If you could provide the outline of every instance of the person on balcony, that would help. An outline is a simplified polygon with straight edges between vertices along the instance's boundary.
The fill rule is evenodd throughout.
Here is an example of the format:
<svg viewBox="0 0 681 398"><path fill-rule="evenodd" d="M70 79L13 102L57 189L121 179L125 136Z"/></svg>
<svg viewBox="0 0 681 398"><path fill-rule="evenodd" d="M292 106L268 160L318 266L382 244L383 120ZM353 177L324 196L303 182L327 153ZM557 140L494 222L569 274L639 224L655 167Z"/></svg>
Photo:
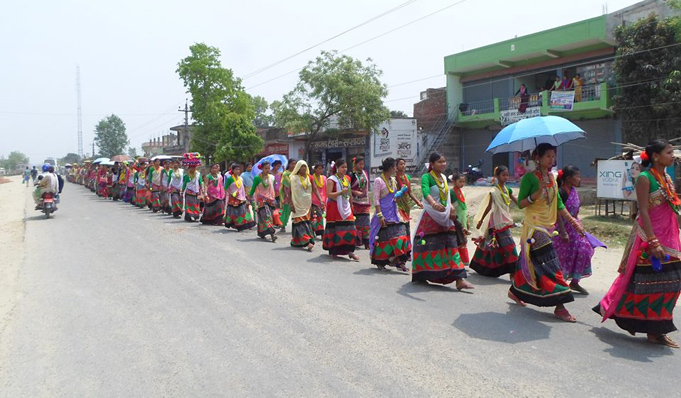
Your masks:
<svg viewBox="0 0 681 398"><path fill-rule="evenodd" d="M567 76L567 74L565 74L562 79L561 83L560 90L564 91L568 91L572 89L572 82Z"/></svg>
<svg viewBox="0 0 681 398"><path fill-rule="evenodd" d="M529 102L530 97L529 93L525 84L522 84L520 88L515 94L515 96L521 95L520 96L521 101L520 103L519 110L518 108L519 113L525 113L527 109Z"/></svg>
<svg viewBox="0 0 681 398"><path fill-rule="evenodd" d="M555 77L555 81L553 84L550 88L550 91L557 91L561 89L561 84L562 86L561 80L559 76L557 76Z"/></svg>
<svg viewBox="0 0 681 398"><path fill-rule="evenodd" d="M574 89L575 93L574 102L581 102L582 100L582 91L583 81L581 78L580 74L576 74L572 81L572 86Z"/></svg>

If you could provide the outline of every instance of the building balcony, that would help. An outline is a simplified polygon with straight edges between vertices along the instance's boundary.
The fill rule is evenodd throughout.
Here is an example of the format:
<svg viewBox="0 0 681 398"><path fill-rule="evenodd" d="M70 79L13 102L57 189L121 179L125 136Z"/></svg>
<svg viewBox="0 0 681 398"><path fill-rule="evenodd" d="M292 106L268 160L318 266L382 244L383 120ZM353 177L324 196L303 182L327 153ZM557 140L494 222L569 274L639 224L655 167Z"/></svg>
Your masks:
<svg viewBox="0 0 681 398"><path fill-rule="evenodd" d="M579 93L575 93L575 100L571 109L560 109L556 106L551 106L551 91L544 91L540 93L531 94L524 113L519 112L521 105L521 98L517 96L506 98L496 98L482 101L478 101L459 105L456 126L473 129L494 126L504 126L520 119L537 116L556 115L564 117L570 120L583 120L603 118L612 115L612 94L605 82L595 85L583 86L581 92L581 99Z"/></svg>

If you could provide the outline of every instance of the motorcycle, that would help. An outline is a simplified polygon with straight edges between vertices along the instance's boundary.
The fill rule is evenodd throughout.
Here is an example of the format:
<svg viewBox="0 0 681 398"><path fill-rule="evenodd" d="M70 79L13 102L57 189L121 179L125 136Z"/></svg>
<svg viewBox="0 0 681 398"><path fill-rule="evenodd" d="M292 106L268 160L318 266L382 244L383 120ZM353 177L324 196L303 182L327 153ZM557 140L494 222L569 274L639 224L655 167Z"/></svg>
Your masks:
<svg viewBox="0 0 681 398"><path fill-rule="evenodd" d="M51 213L53 213L56 209L55 201L55 197L53 193L44 193L42 196L42 206L41 210L45 215L46 219L49 219Z"/></svg>
<svg viewBox="0 0 681 398"><path fill-rule="evenodd" d="M466 183L469 185L473 185L478 179L483 178L483 175L481 167L484 162L483 159L479 159L479 160L476 166L473 166L469 164L464 173L466 177Z"/></svg>

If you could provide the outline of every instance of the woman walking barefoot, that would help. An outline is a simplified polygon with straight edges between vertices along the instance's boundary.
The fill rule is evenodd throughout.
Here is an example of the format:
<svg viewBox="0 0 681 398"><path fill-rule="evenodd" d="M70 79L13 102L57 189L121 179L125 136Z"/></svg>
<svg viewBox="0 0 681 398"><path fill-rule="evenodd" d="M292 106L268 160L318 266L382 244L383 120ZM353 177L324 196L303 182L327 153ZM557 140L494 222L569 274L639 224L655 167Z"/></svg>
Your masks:
<svg viewBox="0 0 681 398"><path fill-rule="evenodd" d="M225 181L225 187L227 200L227 204L225 212L225 227L229 228L233 228L239 231L254 228L255 222L253 221L250 209L250 205L247 199L244 184L241 175L241 167L238 163L233 163L230 168L231 174Z"/></svg>
<svg viewBox="0 0 681 398"><path fill-rule="evenodd" d="M188 222L192 222L198 220L201 216L201 204L200 200L204 195L203 179L201 177L201 173L195 169L201 165L200 155L197 153L184 153L183 165L189 168L183 177L182 193L185 201L184 213L185 211L184 219Z"/></svg>
<svg viewBox="0 0 681 398"><path fill-rule="evenodd" d="M467 237L470 233L467 210L468 209L463 190L466 180L464 175L455 172L451 179L453 186L450 192L451 201L456 217L455 222L457 229L457 241L459 245L458 248L462 263L466 266L470 265L470 260L467 245L468 241Z"/></svg>
<svg viewBox="0 0 681 398"><path fill-rule="evenodd" d="M350 178L346 175L347 171L347 163L342 159L338 159L331 169L332 176L327 179L326 189L327 199L327 215L326 224L323 237L323 246L324 250L328 250L330 255L334 258L343 255L348 255L351 260L359 261L359 257L354 252L358 233L355 224L355 218L352 212L352 199L350 191Z"/></svg>
<svg viewBox="0 0 681 398"><path fill-rule="evenodd" d="M563 304L574 301L573 295L563 277L558 258L552 243L557 219L559 212L563 219L571 224L580 234L585 235L584 227L567 212L559 195L556 182L551 172L556 156L556 148L549 144L539 144L532 154L537 167L535 172L525 174L521 181L518 198L518 206L525 211L523 227L521 234L521 253L508 296L523 307L527 303L543 307L556 306L554 314L563 321L576 323L576 318L569 313Z"/></svg>
<svg viewBox="0 0 681 398"><path fill-rule="evenodd" d="M636 192L639 211L633 230L618 271L620 274L614 282L609 291L594 310L603 316L603 320L614 319L618 326L633 335L637 333L646 333L649 342L679 349L679 345L668 337L667 333L677 330L673 322L673 311L681 290L681 247L678 218L681 202L674 188L673 179L664 171L674 163L673 146L664 140L656 140L649 143L641 156L643 168L651 166L649 170L643 171L636 182Z"/></svg>
<svg viewBox="0 0 681 398"><path fill-rule="evenodd" d="M412 262L412 282L447 284L455 282L457 290L468 289L475 288L465 280L467 276L465 268L458 251L457 232L455 223L456 215L451 200L447 177L443 174L447 166L445 157L434 151L429 158L429 173L423 175L421 182L424 209L418 222L414 235Z"/></svg>
<svg viewBox="0 0 681 398"><path fill-rule="evenodd" d="M511 228L515 226L510 210L511 203L517 206L517 200L510 188L505 185L510 176L508 168L504 166L499 166L493 171L498 184L484 198L474 219L476 230L477 239L475 239L477 247L469 268L474 270L481 275L491 277L498 277L505 274L514 274L518 259L518 255L515 242L511 234Z"/></svg>
<svg viewBox="0 0 681 398"><path fill-rule="evenodd" d="M352 211L355 218L355 223L358 233L358 238L356 244L359 247L363 246L369 250L370 211L370 203L368 193L369 188L368 177L364 169L365 162L363 157L355 157L353 160L353 171L350 176L351 181L352 203Z"/></svg>
<svg viewBox="0 0 681 398"><path fill-rule="evenodd" d="M254 178L253 184L250 195L256 201L257 211L257 234L262 239L266 239L268 234L274 243L277 239L275 233L273 217L273 213L276 209L275 193L274 186L275 178L270 173L270 163L266 161L259 165L262 171L261 174Z"/></svg>
<svg viewBox="0 0 681 398"><path fill-rule="evenodd" d="M400 217L397 210L396 195L404 195L406 191L398 191L396 182L394 178L396 161L390 157L384 160L379 168L383 173L374 181L373 192L373 197L375 209L375 213L371 221L370 240L370 250L371 262L383 271L387 265L392 266L408 273L405 263L411 258L411 244L407 227L408 222Z"/></svg>
<svg viewBox="0 0 681 398"><path fill-rule="evenodd" d="M579 284L581 279L592 275L591 260L594 254L594 249L586 236L579 234L569 223L565 223L559 218L556 227L561 236L554 236L553 241L565 279L571 281L569 287L574 291L588 296L588 291ZM581 202L578 194L575 188L580 186L581 180L579 168L569 165L558 171L558 178L559 194L567 210L573 218L578 219Z"/></svg>
<svg viewBox="0 0 681 398"><path fill-rule="evenodd" d="M203 214L200 219L201 223L209 225L220 225L224 224L225 198L225 193L223 177L220 173L220 164L213 164L210 170L210 174L204 178L205 194L206 192Z"/></svg>
<svg viewBox="0 0 681 398"><path fill-rule="evenodd" d="M319 163L314 166L314 173L312 177L313 182L312 189L312 203L311 224L316 236L322 237L324 232L324 218L326 207L326 185L327 179L323 174L323 165Z"/></svg>
<svg viewBox="0 0 681 398"><path fill-rule="evenodd" d="M310 215L312 204L312 186L313 182L308 173L307 163L301 159L296 164L289 178L290 182L290 199L292 216L293 220L292 229L291 246L296 247L302 247L311 252L315 244L315 235L312 228Z"/></svg>

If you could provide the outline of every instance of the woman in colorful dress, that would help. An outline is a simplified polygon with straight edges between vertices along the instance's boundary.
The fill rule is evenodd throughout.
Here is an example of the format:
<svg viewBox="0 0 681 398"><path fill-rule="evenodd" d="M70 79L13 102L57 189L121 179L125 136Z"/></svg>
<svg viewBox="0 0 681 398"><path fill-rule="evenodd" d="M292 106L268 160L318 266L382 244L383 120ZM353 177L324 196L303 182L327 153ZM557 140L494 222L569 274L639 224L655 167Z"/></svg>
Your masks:
<svg viewBox="0 0 681 398"><path fill-rule="evenodd" d="M147 177L151 191L151 208L154 213L158 212L161 208L161 196L162 188L163 168L159 159L155 159L153 162L153 166L149 169L149 173Z"/></svg>
<svg viewBox="0 0 681 398"><path fill-rule="evenodd" d="M179 168L179 160L175 159L172 163L172 167L168 173L168 191L170 206L170 211L174 218L180 218L182 214L182 204L183 206L182 194L184 174L183 170Z"/></svg>
<svg viewBox="0 0 681 398"><path fill-rule="evenodd" d="M412 202L422 209L424 205L415 197L411 188L411 177L406 172L406 160L399 157L396 161L396 173L395 177L397 182L397 189L401 190L406 186L406 193L396 200L400 216L407 224L408 230L409 232L409 223L411 219L410 211L411 213Z"/></svg>
<svg viewBox="0 0 681 398"><path fill-rule="evenodd" d="M143 163L138 165L137 170L134 176L135 190L135 205L140 208L144 208L147 204L146 198L147 196L147 188L146 169L146 165Z"/></svg>
<svg viewBox="0 0 681 398"><path fill-rule="evenodd" d="M407 190L399 191L394 177L396 169L396 160L388 156L379 168L383 172L375 181L373 187L373 197L375 213L371 221L369 248L371 259L371 263L376 265L379 269L384 270L386 266L392 266L408 273L405 263L411 258L411 244L407 227L408 222L400 217L397 209L396 198L405 194Z"/></svg>
<svg viewBox="0 0 681 398"><path fill-rule="evenodd" d="M517 205L517 200L511 189L505 186L511 174L506 166L499 166L493 171L497 184L483 199L474 220L476 228L475 234L476 248L470 267L481 275L491 277L498 277L505 274L513 274L516 268L518 257L516 246L510 230L515 226L510 210L511 204Z"/></svg>
<svg viewBox="0 0 681 398"><path fill-rule="evenodd" d="M135 167L135 162L131 162L125 167L127 168L126 179L126 189L125 194L123 199L125 203L129 203L133 205L135 204L135 176L136 172Z"/></svg>
<svg viewBox="0 0 681 398"><path fill-rule="evenodd" d="M216 163L211 166L209 174L204 178L205 196L203 213L200 222L206 225L220 225L224 224L225 201L225 193L223 177L220 172L220 165Z"/></svg>
<svg viewBox="0 0 681 398"><path fill-rule="evenodd" d="M466 180L464 175L456 173L451 176L451 181L453 185L450 194L451 201L456 215L455 223L457 227L457 241L459 245L459 254L464 265L468 266L470 263L469 255L467 246L468 240L467 236L470 235L470 231L467 210L468 208L463 190Z"/></svg>
<svg viewBox="0 0 681 398"><path fill-rule="evenodd" d="M316 236L322 237L324 232L324 218L326 207L326 184L327 178L323 174L323 165L319 163L314 166L314 173L312 176L312 208L311 223Z"/></svg>
<svg viewBox="0 0 681 398"><path fill-rule="evenodd" d="M106 166L100 164L97 174L96 178L97 184L97 192L98 196L108 199L109 193L107 187L108 170Z"/></svg>
<svg viewBox="0 0 681 398"><path fill-rule="evenodd" d="M227 204L225 212L225 227L229 228L233 228L239 231L253 228L255 226L250 209L250 205L247 199L243 180L241 176L241 165L233 163L230 168L231 174L225 181L225 188L227 200Z"/></svg>
<svg viewBox="0 0 681 398"><path fill-rule="evenodd" d="M254 178L253 184L250 195L254 200L257 206L257 231L258 235L261 239L265 239L269 235L273 243L278 239L275 233L273 217L273 213L276 209L276 205L274 185L275 178L270 173L270 163L267 161L260 163L261 174Z"/></svg>
<svg viewBox="0 0 681 398"><path fill-rule="evenodd" d="M592 275L591 260L594 254L594 249L586 236L583 236L569 224L564 222L559 218L555 228L560 232L560 236L554 236L553 241L565 280L570 280L569 288L574 291L588 296L588 291L579 284L580 280ZM580 171L576 166L568 165L559 170L557 179L559 190L559 194L567 211L577 220L581 203L576 189L581 183Z"/></svg>
<svg viewBox="0 0 681 398"><path fill-rule="evenodd" d="M436 152L429 156L429 173L423 175L421 182L424 209L418 222L413 238L414 242L412 246L412 282L419 283L434 283L446 285L455 282L457 290L474 289L472 285L465 280L467 273L458 250L456 216L451 200L447 177L443 174L447 166L445 157Z"/></svg>
<svg viewBox="0 0 681 398"><path fill-rule="evenodd" d="M353 160L353 171L350 176L351 180L352 204L352 211L355 218L355 223L358 233L358 238L356 244L359 247L363 246L369 250L370 212L370 202L368 194L369 186L368 177L364 169L365 165L365 160L361 157L355 157Z"/></svg>
<svg viewBox="0 0 681 398"><path fill-rule="evenodd" d="M200 159L190 154L184 154L183 165L188 168L183 177L182 192L185 204L184 207L184 217L185 221L189 222L198 221L201 217L201 200L204 196L204 186L201 174L196 168L201 165Z"/></svg>
<svg viewBox="0 0 681 398"><path fill-rule="evenodd" d="M279 202L281 210L281 225L282 223L281 231L285 232L291 216L291 182L290 177L296 165L296 159L289 159L286 170L282 173L279 194Z"/></svg>
<svg viewBox="0 0 681 398"><path fill-rule="evenodd" d="M172 214L170 206L170 199L169 188L170 174L172 167L172 162L169 160L164 160L162 169L161 187L162 185L161 194L160 192L161 200L161 208L164 213L168 214Z"/></svg>
<svg viewBox="0 0 681 398"><path fill-rule="evenodd" d="M508 297L523 307L527 303L542 307L555 307L554 314L560 319L567 322L576 322L576 318L563 305L574 300L573 295L563 276L558 257L555 250L552 237L558 235L555 226L559 212L565 222L570 223L580 234L585 235L583 227L567 211L558 193L557 184L551 172L556 156L556 147L545 143L537 146L532 155L537 166L535 171L524 175L521 181L518 197L518 206L525 211L520 241L521 250Z"/></svg>
<svg viewBox="0 0 681 398"><path fill-rule="evenodd" d="M351 260L355 261L359 261L359 257L354 253L356 245L357 236L358 232L355 225L355 218L352 211L352 198L350 190L350 179L346 174L348 169L347 164L343 159L338 159L331 168L332 175L327 179L326 188L327 204L326 209L326 224L323 236L323 248L328 251L333 258L337 258L342 255L348 255Z"/></svg>
<svg viewBox="0 0 681 398"><path fill-rule="evenodd" d="M313 181L310 177L307 164L303 159L296 163L289 178L290 182L290 197L292 222L292 235L290 245L294 247L302 247L311 252L315 244L315 234L311 222L311 217Z"/></svg>
<svg viewBox="0 0 681 398"><path fill-rule="evenodd" d="M641 173L636 184L636 190L638 205L638 216L618 270L620 274L614 282L609 291L594 310L603 316L603 320L614 319L617 325L631 334L646 333L649 342L675 348L680 346L668 337L667 333L677 330L673 322L673 310L678 300L681 289L681 245L679 233L678 217L681 206L681 202L674 188L673 180L666 172L666 168L672 165L674 161L673 147L666 140L656 140L649 143L641 155L643 169L652 166Z"/></svg>

